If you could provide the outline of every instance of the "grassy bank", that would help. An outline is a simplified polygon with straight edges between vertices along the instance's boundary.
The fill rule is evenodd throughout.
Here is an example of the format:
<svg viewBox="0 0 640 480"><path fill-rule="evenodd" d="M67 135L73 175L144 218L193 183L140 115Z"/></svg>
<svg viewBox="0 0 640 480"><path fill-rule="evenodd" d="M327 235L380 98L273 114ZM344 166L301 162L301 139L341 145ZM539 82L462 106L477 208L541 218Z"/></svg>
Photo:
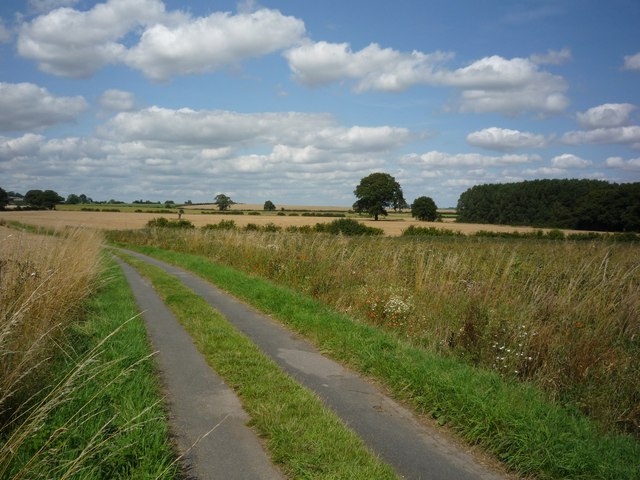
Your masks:
<svg viewBox="0 0 640 480"><path fill-rule="evenodd" d="M353 317L394 334L427 351L463 359L466 363L495 371L498 375L535 384L553 401L577 409L597 420L606 430L630 432L640 438L640 312L640 246L594 242L561 242L484 238L428 238L424 239L352 238L318 235L210 230L174 231L159 229L147 231L109 232L110 238L138 245L147 245L196 254L295 289Z"/></svg>
<svg viewBox="0 0 640 480"><path fill-rule="evenodd" d="M127 256L122 257L152 281L154 287L190 334L208 362L240 396L243 406L251 418L251 422L264 436L273 460L293 478L391 479L396 477L391 468L383 464L367 451L360 439L343 425L329 410L325 408L315 395L286 375L249 340L232 326L200 297L187 288L177 279L157 268Z"/></svg>
<svg viewBox="0 0 640 480"><path fill-rule="evenodd" d="M65 232L55 237L41 237L5 229L1 231L3 246L0 256L1 333L0 337L2 420L0 427L0 478L15 479L62 478L174 478L177 470L172 464L174 457L168 442L167 427L143 326L138 319L131 320L137 312L126 282L119 271L111 263L105 271L99 257L101 237L86 231Z"/></svg>
<svg viewBox="0 0 640 480"><path fill-rule="evenodd" d="M385 383L400 397L412 403L418 412L429 414L448 425L471 443L481 445L517 473L542 478L588 478L635 479L640 468L640 444L629 436L602 433L597 425L573 409L563 408L551 403L535 387L502 377L496 372L474 368L462 361L433 354L400 340L393 333L355 322L343 314L337 313L307 297L228 267L208 262L203 257L176 253L148 247L136 249L193 271L264 311L271 314L317 343L322 350Z"/></svg>

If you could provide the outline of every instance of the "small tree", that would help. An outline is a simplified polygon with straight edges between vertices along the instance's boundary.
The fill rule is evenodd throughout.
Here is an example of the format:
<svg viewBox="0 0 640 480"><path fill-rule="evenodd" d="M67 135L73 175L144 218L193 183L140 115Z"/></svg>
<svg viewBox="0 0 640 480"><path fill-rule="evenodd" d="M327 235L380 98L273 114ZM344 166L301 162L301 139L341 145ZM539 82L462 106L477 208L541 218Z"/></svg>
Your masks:
<svg viewBox="0 0 640 480"><path fill-rule="evenodd" d="M437 207L434 201L430 197L422 196L415 199L411 207L411 212L413 217L419 220L424 221L434 221L438 219Z"/></svg>
<svg viewBox="0 0 640 480"><path fill-rule="evenodd" d="M386 208L391 206L401 208L401 205L406 205L400 185L390 174L377 172L363 178L354 191L354 194L358 199L353 206L354 211L361 213L365 212L372 216L377 221L380 215L387 215Z"/></svg>
<svg viewBox="0 0 640 480"><path fill-rule="evenodd" d="M265 201L263 209L266 211L274 211L276 210L276 206L275 205L272 201L268 200L266 201Z"/></svg>
<svg viewBox="0 0 640 480"><path fill-rule="evenodd" d="M215 203L218 207L220 211L222 211L226 210L234 203L231 199L230 197L229 197L224 194L218 194L215 198L214 205Z"/></svg>
<svg viewBox="0 0 640 480"><path fill-rule="evenodd" d="M69 204L73 204L73 205L81 203L80 202L80 198L78 195L74 194L69 194L67 197L66 201L65 203Z"/></svg>

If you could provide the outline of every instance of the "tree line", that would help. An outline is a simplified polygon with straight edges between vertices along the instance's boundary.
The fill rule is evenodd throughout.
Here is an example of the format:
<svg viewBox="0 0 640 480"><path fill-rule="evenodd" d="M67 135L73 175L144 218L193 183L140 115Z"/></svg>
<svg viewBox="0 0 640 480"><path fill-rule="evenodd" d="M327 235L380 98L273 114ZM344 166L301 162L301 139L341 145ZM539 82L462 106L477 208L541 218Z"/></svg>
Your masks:
<svg viewBox="0 0 640 480"><path fill-rule="evenodd" d="M457 204L458 221L469 223L483 223L586 230L634 232L640 232L640 183L617 184L599 180L557 179L546 179L504 184L489 184L474 186L462 193Z"/></svg>

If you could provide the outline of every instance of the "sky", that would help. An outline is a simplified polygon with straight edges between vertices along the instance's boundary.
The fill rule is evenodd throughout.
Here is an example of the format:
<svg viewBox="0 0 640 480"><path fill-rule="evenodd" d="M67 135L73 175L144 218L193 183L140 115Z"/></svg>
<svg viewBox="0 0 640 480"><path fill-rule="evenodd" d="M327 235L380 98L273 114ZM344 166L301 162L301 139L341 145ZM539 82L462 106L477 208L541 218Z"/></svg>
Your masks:
<svg viewBox="0 0 640 480"><path fill-rule="evenodd" d="M353 191L363 177L374 172L388 172L401 184L408 203L425 194L441 208L455 206L460 194L474 185L551 178L599 179L617 182L640 182L640 2L636 0L395 0L332 0L190 1L168 0L3 0L0 4L0 186L7 191L54 190L63 196L83 193L95 199L211 202L221 192L242 203L349 206L355 201Z"/></svg>

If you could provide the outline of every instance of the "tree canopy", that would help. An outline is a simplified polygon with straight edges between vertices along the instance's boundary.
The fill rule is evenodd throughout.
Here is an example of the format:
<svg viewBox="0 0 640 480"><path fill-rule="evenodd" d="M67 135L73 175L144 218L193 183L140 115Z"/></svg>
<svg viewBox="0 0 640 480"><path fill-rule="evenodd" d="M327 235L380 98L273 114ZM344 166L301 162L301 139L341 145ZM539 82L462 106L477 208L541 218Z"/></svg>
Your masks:
<svg viewBox="0 0 640 480"><path fill-rule="evenodd" d="M276 206L275 205L272 201L268 200L266 201L265 201L263 209L266 211L274 211L276 210Z"/></svg>
<svg viewBox="0 0 640 480"><path fill-rule="evenodd" d="M421 196L416 198L412 204L411 209L412 217L416 218L422 221L434 221L438 219L437 207L435 203L432 198L425 196Z"/></svg>
<svg viewBox="0 0 640 480"><path fill-rule="evenodd" d="M0 210L4 210L4 209L9 202L9 195L5 190L0 187Z"/></svg>
<svg viewBox="0 0 640 480"><path fill-rule="evenodd" d="M229 197L224 194L218 194L215 198L214 204L216 204L221 211L227 210L234 202L232 201L230 197Z"/></svg>
<svg viewBox="0 0 640 480"><path fill-rule="evenodd" d="M492 184L475 186L462 193L458 202L458 221L474 223L486 223L572 229L606 231L640 231L640 183L617 184L596 180L537 180L506 184Z"/></svg>
<svg viewBox="0 0 640 480"><path fill-rule="evenodd" d="M372 216L377 221L380 215L388 215L386 208L393 206L395 208L401 208L406 205L402 190L399 184L394 177L387 173L376 172L369 175L361 179L360 183L353 192L358 200L353 205L354 212L363 213L367 213Z"/></svg>
<svg viewBox="0 0 640 480"><path fill-rule="evenodd" d="M29 190L25 195L24 202L33 207L39 208L54 209L56 204L63 202L65 200L58 193L52 190Z"/></svg>

